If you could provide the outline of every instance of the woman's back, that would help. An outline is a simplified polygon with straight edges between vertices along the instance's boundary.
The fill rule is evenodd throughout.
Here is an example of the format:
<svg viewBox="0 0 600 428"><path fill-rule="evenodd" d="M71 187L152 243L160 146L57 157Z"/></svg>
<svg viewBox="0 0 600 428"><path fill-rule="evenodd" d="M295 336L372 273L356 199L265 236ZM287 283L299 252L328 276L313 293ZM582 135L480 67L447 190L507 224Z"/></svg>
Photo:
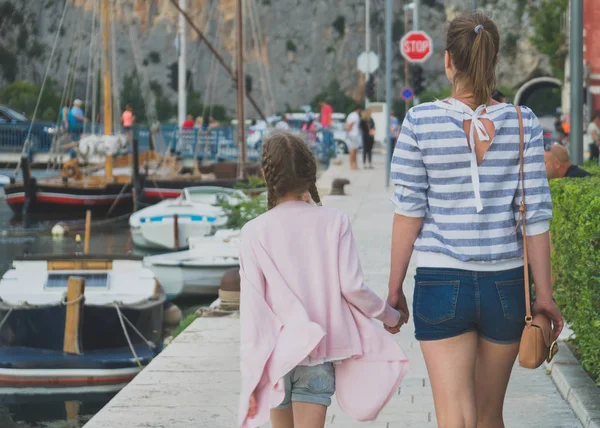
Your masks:
<svg viewBox="0 0 600 428"><path fill-rule="evenodd" d="M446 255L464 262L483 262L520 260L522 249L515 230L519 213L520 192L519 187L519 126L516 108L509 104L497 104L486 107L478 122L491 121L494 130L486 151L480 152L474 165L467 134L463 128L465 121L471 121L475 112L458 100L450 99L421 105L410 110L406 116L393 158L392 173L397 189L393 199L399 213L418 214L425 217L423 228L415 245L415 250ZM525 142L525 176L526 200L528 208L527 219L532 228L551 217L551 202L543 160L544 150L542 128L532 111L523 107Z"/></svg>

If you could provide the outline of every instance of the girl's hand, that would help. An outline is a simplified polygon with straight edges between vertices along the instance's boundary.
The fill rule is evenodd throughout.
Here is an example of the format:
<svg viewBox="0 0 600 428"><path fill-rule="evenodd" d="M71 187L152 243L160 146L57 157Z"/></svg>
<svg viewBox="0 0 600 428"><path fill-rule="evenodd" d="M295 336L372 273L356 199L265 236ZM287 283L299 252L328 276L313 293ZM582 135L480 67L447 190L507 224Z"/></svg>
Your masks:
<svg viewBox="0 0 600 428"><path fill-rule="evenodd" d="M400 317L397 325L392 327L384 324L384 326L385 330L392 334L396 334L399 333L401 326L406 323L405 322L404 320L405 316L400 310Z"/></svg>
<svg viewBox="0 0 600 428"><path fill-rule="evenodd" d="M402 290L399 290L397 293L389 294L387 300L388 304L397 310L401 313L401 317L400 324L405 324L408 322L410 314L406 298Z"/></svg>
<svg viewBox="0 0 600 428"><path fill-rule="evenodd" d="M554 301L555 300L537 300L533 303L532 311L533 315L542 313L548 316L551 321L553 326L553 330L554 340L558 339L559 336L564 326L564 321L560 310Z"/></svg>
<svg viewBox="0 0 600 428"><path fill-rule="evenodd" d="M254 393L252 393L250 397L249 402L248 417L252 419L253 418L257 415L257 405L256 398Z"/></svg>

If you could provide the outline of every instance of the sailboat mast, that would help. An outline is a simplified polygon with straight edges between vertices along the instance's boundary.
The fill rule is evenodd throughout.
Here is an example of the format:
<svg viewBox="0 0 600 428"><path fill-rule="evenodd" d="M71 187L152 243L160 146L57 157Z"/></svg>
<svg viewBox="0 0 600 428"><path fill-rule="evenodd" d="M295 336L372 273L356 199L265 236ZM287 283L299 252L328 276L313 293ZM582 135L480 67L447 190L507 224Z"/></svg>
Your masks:
<svg viewBox="0 0 600 428"><path fill-rule="evenodd" d="M104 59L103 64L103 86L104 116L103 120L104 124L104 135L113 135L112 123L113 119L112 102L112 87L111 68L110 45L110 25L109 0L102 0L103 35L103 55Z"/></svg>
<svg viewBox="0 0 600 428"><path fill-rule="evenodd" d="M181 11L178 18L178 47L179 51L178 64L178 123L180 127L185 120L187 114L186 97L187 86L186 59L186 22L184 14ZM179 6L184 12L186 8L186 0L179 0Z"/></svg>
<svg viewBox="0 0 600 428"><path fill-rule="evenodd" d="M245 114L244 110L245 104L245 86L244 63L243 12L243 0L237 0L236 14L237 50L236 69L237 93L237 121L238 125L237 129L238 137L238 156L239 166L238 177L241 179L245 178L246 150L245 125Z"/></svg>

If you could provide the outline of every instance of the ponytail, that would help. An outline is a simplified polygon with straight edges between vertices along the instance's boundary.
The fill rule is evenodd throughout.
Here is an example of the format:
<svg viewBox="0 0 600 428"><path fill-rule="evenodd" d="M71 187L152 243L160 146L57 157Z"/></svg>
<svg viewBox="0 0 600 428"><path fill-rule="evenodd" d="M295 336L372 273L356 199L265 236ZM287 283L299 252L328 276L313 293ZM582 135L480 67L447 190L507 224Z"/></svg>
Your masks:
<svg viewBox="0 0 600 428"><path fill-rule="evenodd" d="M475 34L475 40L471 49L471 55L468 67L466 73L470 81L474 101L477 106L488 103L491 98L496 85L496 76L495 72L496 60L495 44L492 35L483 28Z"/></svg>
<svg viewBox="0 0 600 428"><path fill-rule="evenodd" d="M450 23L447 34L446 49L452 60L456 72L453 84L471 92L473 103L477 106L488 103L492 96L496 82L496 76L495 69L499 50L500 38L497 26L490 18L480 12L457 17Z"/></svg>

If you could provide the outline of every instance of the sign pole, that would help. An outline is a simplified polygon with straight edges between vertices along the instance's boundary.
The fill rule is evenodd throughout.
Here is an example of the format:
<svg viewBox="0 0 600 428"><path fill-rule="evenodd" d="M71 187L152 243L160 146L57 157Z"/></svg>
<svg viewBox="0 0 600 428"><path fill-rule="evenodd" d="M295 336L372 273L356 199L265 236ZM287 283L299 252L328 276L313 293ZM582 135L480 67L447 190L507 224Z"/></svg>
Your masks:
<svg viewBox="0 0 600 428"><path fill-rule="evenodd" d="M386 120L386 145L387 149L386 154L386 188L388 188L390 183L392 151L393 149L391 139L390 120L392 109L392 27L392 0L386 0L385 9L385 56L386 60L385 97L388 113Z"/></svg>
<svg viewBox="0 0 600 428"><path fill-rule="evenodd" d="M405 76L404 81L404 86L406 89L409 85L409 62L407 58L404 58L404 72ZM404 25L405 33L407 33L408 27L408 11L406 6L405 4L404 11ZM409 101L405 99L405 116L409 108Z"/></svg>
<svg viewBox="0 0 600 428"><path fill-rule="evenodd" d="M583 0L570 0L570 7L570 93L570 128L569 141L571 160L575 165L581 165L583 162L582 144L583 136L583 63Z"/></svg>
<svg viewBox="0 0 600 428"><path fill-rule="evenodd" d="M413 0L413 31L419 31L420 21L419 10L419 6L420 0ZM419 99L417 95L415 93L413 100L413 106L415 106L419 104Z"/></svg>
<svg viewBox="0 0 600 428"><path fill-rule="evenodd" d="M365 7L365 33L366 31L365 37L366 47L365 51L370 53L370 0L366 0ZM367 71L365 74L365 108L367 108L369 104L369 101L367 93L367 83L371 74ZM367 63L367 70L369 70L370 62L368 56Z"/></svg>

